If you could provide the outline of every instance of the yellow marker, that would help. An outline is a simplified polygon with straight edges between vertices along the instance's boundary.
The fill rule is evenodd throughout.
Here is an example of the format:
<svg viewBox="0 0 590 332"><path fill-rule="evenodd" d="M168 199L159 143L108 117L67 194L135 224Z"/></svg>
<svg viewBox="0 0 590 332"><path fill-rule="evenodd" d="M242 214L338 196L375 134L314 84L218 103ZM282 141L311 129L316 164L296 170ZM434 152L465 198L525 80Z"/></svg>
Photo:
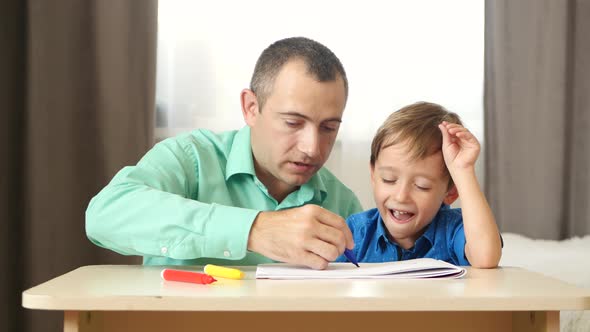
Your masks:
<svg viewBox="0 0 590 332"><path fill-rule="evenodd" d="M209 264L204 267L204 272L211 276L223 278L234 279L241 279L244 277L244 273L238 269L230 268Z"/></svg>

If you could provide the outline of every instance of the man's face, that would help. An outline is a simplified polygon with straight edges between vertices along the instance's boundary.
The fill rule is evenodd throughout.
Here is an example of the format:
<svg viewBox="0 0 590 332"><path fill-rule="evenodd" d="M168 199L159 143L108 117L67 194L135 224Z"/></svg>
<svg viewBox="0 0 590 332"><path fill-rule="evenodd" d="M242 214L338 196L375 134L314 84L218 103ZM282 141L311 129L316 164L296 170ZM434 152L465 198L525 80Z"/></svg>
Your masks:
<svg viewBox="0 0 590 332"><path fill-rule="evenodd" d="M250 111L244 110L246 121L251 128L251 136L255 167L257 176L266 186L273 197L282 200L286 195L305 183L321 168L328 158L337 135L346 101L343 81L339 76L335 81L319 82L308 74L304 62L295 60L285 64L275 79L271 94L267 98L262 110L256 106Z"/></svg>
<svg viewBox="0 0 590 332"><path fill-rule="evenodd" d="M400 143L383 149L379 154L375 164L371 169L371 177L375 202L386 227L390 235L398 244L407 249L412 247L425 228L433 219L437 213L442 203L448 196L448 190L449 175L445 172L443 154L439 151L423 159L411 161L406 144Z"/></svg>

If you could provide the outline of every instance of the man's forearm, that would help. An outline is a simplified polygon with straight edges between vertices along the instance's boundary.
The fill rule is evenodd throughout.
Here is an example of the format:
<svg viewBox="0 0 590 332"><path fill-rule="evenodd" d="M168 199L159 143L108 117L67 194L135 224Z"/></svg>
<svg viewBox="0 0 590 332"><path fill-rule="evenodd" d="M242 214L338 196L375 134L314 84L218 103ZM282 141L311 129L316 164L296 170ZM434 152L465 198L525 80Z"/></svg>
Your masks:
<svg viewBox="0 0 590 332"><path fill-rule="evenodd" d="M178 259L191 259L203 257L229 259L240 259L245 256L249 230L258 211L204 203L135 183L118 183L107 186L92 200L86 212L86 231L89 238L93 243L125 255L162 256Z"/></svg>

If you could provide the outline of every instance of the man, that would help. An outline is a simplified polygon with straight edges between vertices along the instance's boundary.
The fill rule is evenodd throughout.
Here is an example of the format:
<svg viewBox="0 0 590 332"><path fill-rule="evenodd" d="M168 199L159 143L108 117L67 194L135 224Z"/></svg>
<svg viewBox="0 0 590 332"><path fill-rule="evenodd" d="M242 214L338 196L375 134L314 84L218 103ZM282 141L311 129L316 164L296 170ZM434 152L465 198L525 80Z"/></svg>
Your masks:
<svg viewBox="0 0 590 332"><path fill-rule="evenodd" d="M354 194L322 166L328 158L335 141L347 99L348 89L346 74L338 58L325 46L305 38L290 38L274 42L259 56L249 88L240 92L242 111L247 126L240 130L218 134L205 130L197 130L160 142L142 158L136 166L123 168L114 178L90 203L86 213L86 232L93 243L123 254L144 256L144 264L171 265L202 265L208 263L234 265L249 265L277 261L306 265L316 269L323 269L347 248L353 249L352 235L343 218L362 209Z"/></svg>

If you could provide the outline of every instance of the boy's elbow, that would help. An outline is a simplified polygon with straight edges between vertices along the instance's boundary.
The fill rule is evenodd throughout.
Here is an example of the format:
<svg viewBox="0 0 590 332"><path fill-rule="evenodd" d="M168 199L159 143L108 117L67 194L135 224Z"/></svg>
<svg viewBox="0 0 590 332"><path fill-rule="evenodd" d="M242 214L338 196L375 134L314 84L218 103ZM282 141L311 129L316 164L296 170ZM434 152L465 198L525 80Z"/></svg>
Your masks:
<svg viewBox="0 0 590 332"><path fill-rule="evenodd" d="M475 268L488 269L494 268L498 267L501 257L502 251L500 246L489 246L488 248L480 247L473 248L469 246L469 242L465 248L465 252L470 265Z"/></svg>
<svg viewBox="0 0 590 332"><path fill-rule="evenodd" d="M470 262L472 267L483 269L491 269L496 268L498 267L501 256L501 252L497 253L490 253L477 258L472 261L474 262Z"/></svg>
<svg viewBox="0 0 590 332"><path fill-rule="evenodd" d="M498 262L488 261L485 261L481 262L477 262L477 264L472 264L472 268L473 267L481 269L490 269L497 268L498 266Z"/></svg>

